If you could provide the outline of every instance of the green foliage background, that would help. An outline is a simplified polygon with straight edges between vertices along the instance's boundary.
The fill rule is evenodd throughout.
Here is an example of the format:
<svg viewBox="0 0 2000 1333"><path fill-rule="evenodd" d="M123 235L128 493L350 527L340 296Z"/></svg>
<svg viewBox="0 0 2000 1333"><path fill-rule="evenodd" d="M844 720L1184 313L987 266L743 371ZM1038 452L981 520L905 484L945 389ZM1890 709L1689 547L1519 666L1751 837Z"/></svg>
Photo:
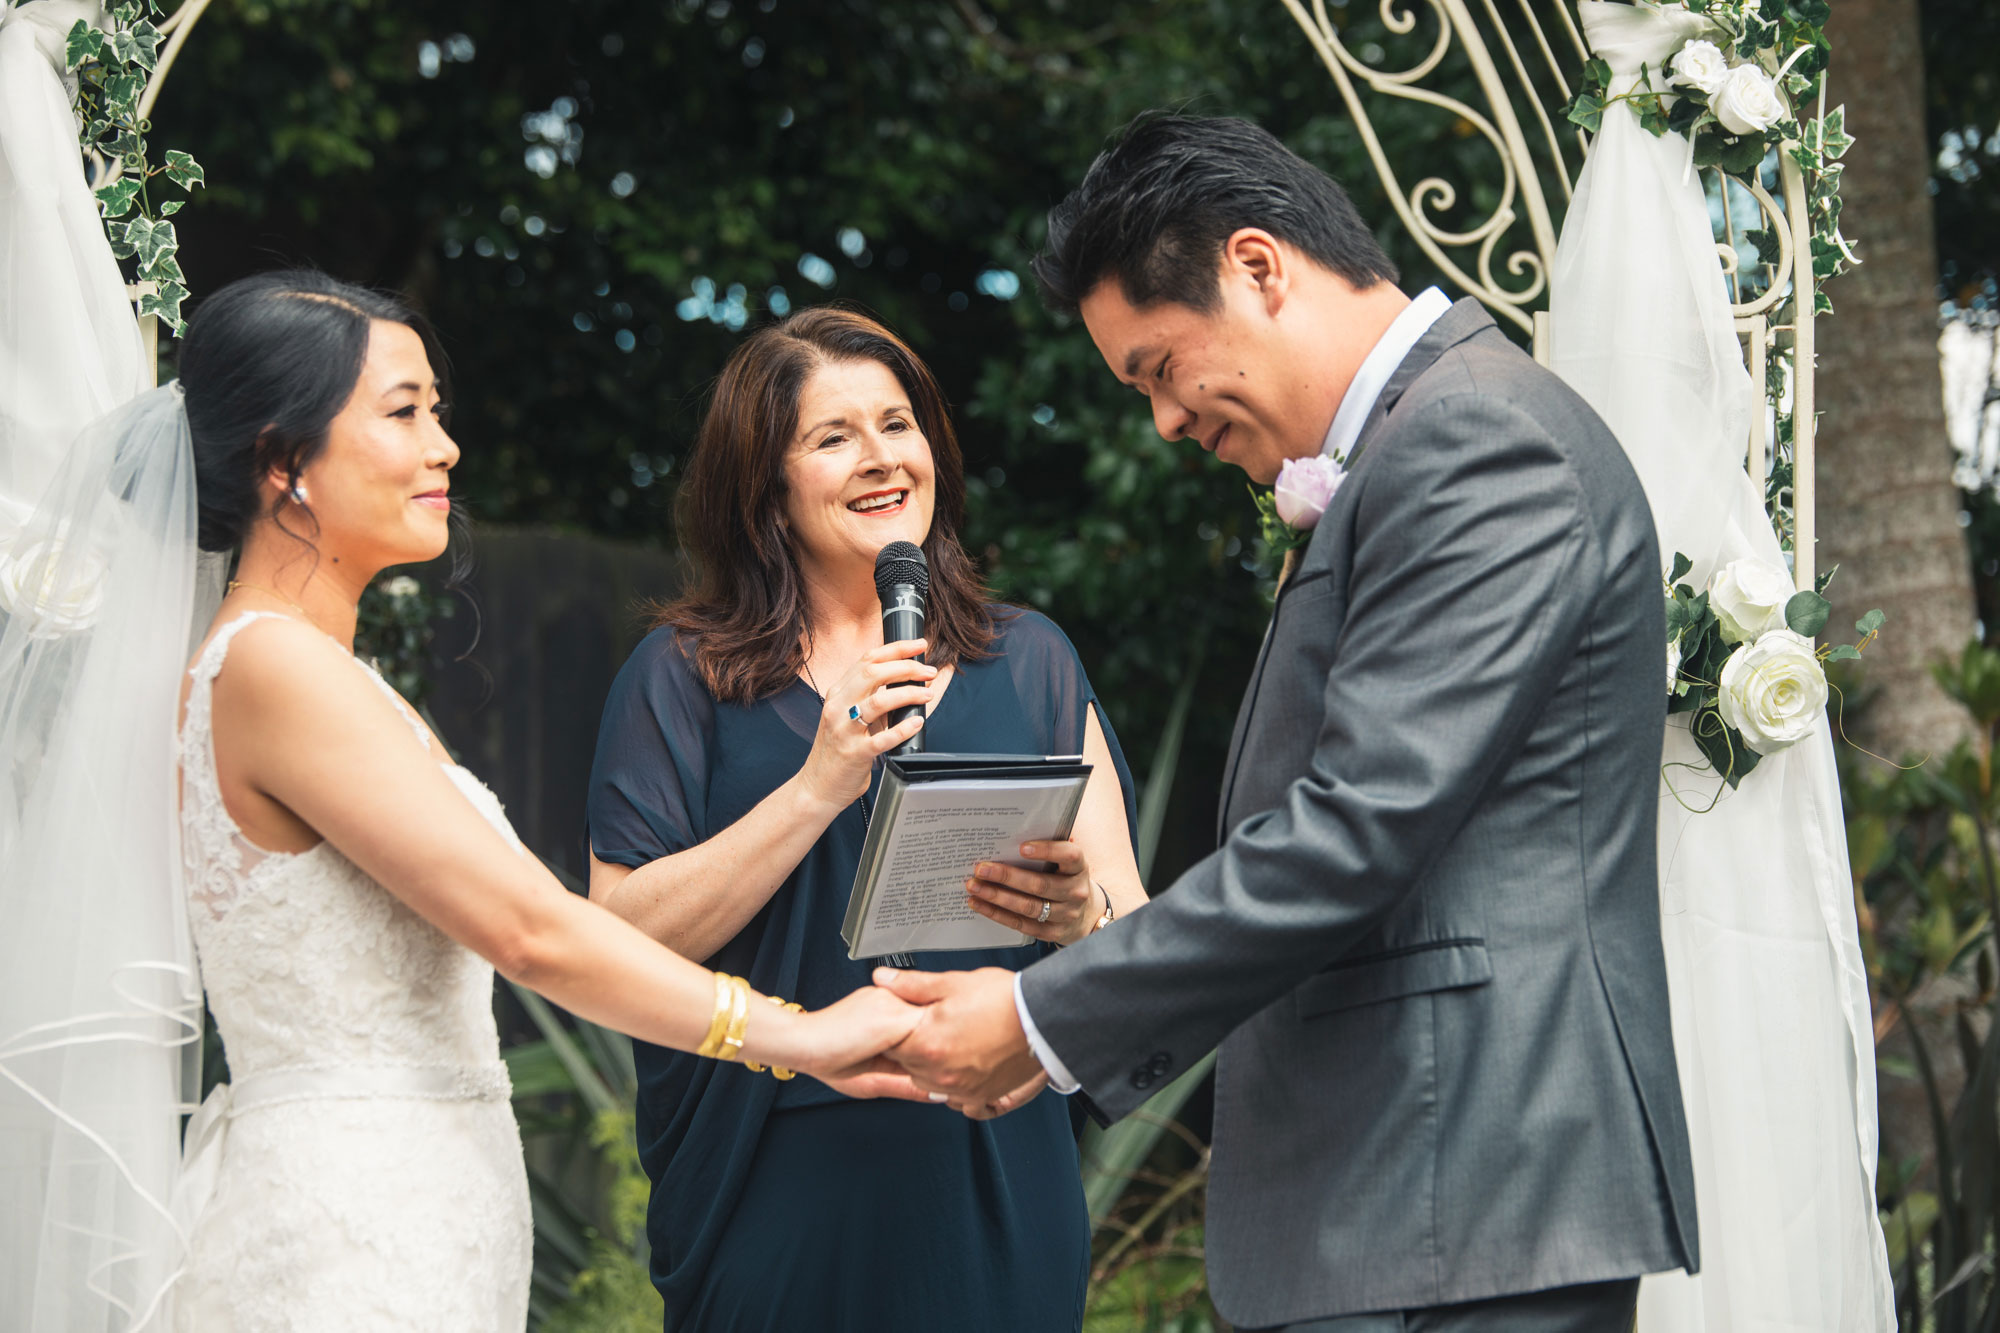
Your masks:
<svg viewBox="0 0 2000 1333"><path fill-rule="evenodd" d="M1351 186L1370 216L1390 217L1332 87L1282 6L1241 0L1041 0L980 5L970 0L770 0L467 7L420 0L243 0L214 11L185 51L154 117L154 138L195 152L210 184L177 220L194 300L240 274L292 261L409 292L434 316L456 363L454 432L465 451L454 485L478 519L547 524L672 544L672 487L714 373L743 329L770 318L774 287L792 307L837 298L873 309L931 361L956 408L970 483L968 541L1000 595L1047 609L1075 638L1142 773L1194 636L1215 643L1189 729L1190 772L1214 769L1265 613L1254 573L1255 516L1236 473L1154 433L1142 401L1110 380L1083 332L1042 310L1027 270L1047 208L1076 180L1109 131L1138 111L1163 104L1254 117ZM1390 149L1419 172L1477 164L1483 147L1447 114L1394 107L1379 126ZM1198 854L1207 818L1200 783L1183 794L1193 819L1170 821L1165 869ZM1417 52L1382 29L1374 5L1352 4L1352 41ZM1407 261L1400 232L1384 238Z"/></svg>

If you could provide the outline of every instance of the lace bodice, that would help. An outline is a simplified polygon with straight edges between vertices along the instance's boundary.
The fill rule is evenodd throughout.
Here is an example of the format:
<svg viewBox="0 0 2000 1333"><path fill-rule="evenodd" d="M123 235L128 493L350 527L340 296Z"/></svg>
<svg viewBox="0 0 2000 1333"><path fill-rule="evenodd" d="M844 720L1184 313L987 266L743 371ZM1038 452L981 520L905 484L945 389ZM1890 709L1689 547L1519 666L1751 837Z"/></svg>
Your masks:
<svg viewBox="0 0 2000 1333"><path fill-rule="evenodd" d="M249 843L226 810L217 779L212 726L212 688L234 637L248 625L273 613L251 611L217 632L194 666L181 738L183 835L192 920L205 985L235 1076L301 1066L411 1065L432 1066L491 1065L497 1054L490 965L428 924L325 841L303 853L270 852ZM446 763L446 772L487 819L519 847L496 797L464 768ZM356 659L430 748L430 732L379 675Z"/></svg>
<svg viewBox="0 0 2000 1333"><path fill-rule="evenodd" d="M212 725L212 688L234 637L265 613L248 613L219 630L195 664L181 737L182 815L192 923L207 995L228 1052L231 1081L213 1092L191 1124L177 1201L192 1234L173 1316L175 1333L347 1333L360 1329L421 1333L519 1333L526 1321L533 1225L524 1167L492 1015L492 967L419 917L327 842L298 854L262 850L247 840L224 806L217 778ZM483 815L519 849L497 800L463 768L447 764L445 771ZM429 749L430 732L371 668L373 677Z"/></svg>

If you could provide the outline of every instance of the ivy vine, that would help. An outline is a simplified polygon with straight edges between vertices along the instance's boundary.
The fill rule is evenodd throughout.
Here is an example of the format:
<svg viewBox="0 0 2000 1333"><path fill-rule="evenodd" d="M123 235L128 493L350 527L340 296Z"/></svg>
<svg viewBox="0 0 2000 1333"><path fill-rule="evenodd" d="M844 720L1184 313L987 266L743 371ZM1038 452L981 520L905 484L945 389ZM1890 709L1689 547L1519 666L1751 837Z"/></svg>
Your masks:
<svg viewBox="0 0 2000 1333"><path fill-rule="evenodd" d="M79 19L66 34L66 66L78 79L79 146L94 167L95 194L114 256L131 263L130 278L152 288L139 295L138 314L158 316L178 336L185 328L180 309L189 294L177 256L179 240L170 218L184 206L185 198L156 201L152 187L161 176L184 195L205 182L202 167L185 150L166 150L158 166L151 163L147 139L151 124L140 116L140 107L164 37L154 21L164 17L157 0L126 0L112 8L109 31Z"/></svg>

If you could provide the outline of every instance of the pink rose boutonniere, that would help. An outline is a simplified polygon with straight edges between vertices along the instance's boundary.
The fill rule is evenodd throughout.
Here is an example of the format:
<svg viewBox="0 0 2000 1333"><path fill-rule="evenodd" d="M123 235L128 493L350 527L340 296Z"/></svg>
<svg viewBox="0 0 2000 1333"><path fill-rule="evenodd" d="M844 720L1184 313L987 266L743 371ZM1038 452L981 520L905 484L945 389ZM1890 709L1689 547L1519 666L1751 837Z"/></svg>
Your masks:
<svg viewBox="0 0 2000 1333"><path fill-rule="evenodd" d="M1281 557L1308 544L1310 533L1334 497L1348 472L1343 462L1327 455L1318 455L1284 462L1271 492L1252 491L1260 515L1262 534L1269 554Z"/></svg>

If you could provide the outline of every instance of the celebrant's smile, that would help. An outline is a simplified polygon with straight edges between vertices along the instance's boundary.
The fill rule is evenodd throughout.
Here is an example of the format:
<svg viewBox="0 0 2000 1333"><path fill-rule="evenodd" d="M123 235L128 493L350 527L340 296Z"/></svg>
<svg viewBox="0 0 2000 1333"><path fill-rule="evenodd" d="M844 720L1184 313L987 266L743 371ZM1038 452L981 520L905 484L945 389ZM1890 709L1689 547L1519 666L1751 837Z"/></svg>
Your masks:
<svg viewBox="0 0 2000 1333"><path fill-rule="evenodd" d="M868 516L899 514L905 506L909 493L907 487L869 493L848 502L846 507L852 512Z"/></svg>

